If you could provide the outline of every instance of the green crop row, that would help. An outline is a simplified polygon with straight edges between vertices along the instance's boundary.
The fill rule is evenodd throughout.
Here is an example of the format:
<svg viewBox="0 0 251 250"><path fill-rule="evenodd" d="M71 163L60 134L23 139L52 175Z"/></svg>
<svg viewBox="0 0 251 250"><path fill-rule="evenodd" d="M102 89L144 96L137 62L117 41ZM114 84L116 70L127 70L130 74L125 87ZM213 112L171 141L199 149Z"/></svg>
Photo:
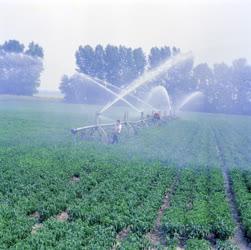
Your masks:
<svg viewBox="0 0 251 250"><path fill-rule="evenodd" d="M186 246L185 249L188 250L209 250L213 249L220 250L238 250L238 248L233 244L229 241L227 241L217 240L215 245L213 248L211 245L208 241L201 239L190 239L186 242Z"/></svg>
<svg viewBox="0 0 251 250"><path fill-rule="evenodd" d="M188 169L183 169L180 174L180 179L174 194L171 197L170 204L170 208L166 210L163 220L164 229L167 235L174 237L179 237L180 239L201 238L199 239L214 237L212 238L226 239L232 236L234 232L234 227L224 189L223 178L220 170L208 168L209 169L194 169L190 168Z"/></svg>
<svg viewBox="0 0 251 250"><path fill-rule="evenodd" d="M248 119L245 119L239 116L239 119L232 120L231 122L221 119L216 123L211 121L211 126L215 128L215 134L218 139L218 143L220 144L221 151L221 155L225 163L228 168L232 168L237 167L243 169L247 169L250 167L251 157L250 150L251 152L251 127L249 123L248 124Z"/></svg>
<svg viewBox="0 0 251 250"><path fill-rule="evenodd" d="M191 167L179 170L179 177L176 185L171 191L169 198L170 205L165 211L162 220L162 228L159 229L164 232L166 239L166 247L160 244L156 246L152 246L145 234L138 234L138 232L133 232L119 245L119 249L167 249L176 249L180 241L184 243L185 249L211 249L211 245L210 240L216 242L213 248L220 249L238 249L226 240L232 237L235 229L225 192L223 177L220 169L216 168L203 168Z"/></svg>
<svg viewBox="0 0 251 250"><path fill-rule="evenodd" d="M116 243L116 235L122 230L127 227L138 234L143 234L152 228L159 208L161 205L164 194L171 185L175 176L175 169L162 166L158 164L146 164L136 161L111 160L91 153L78 150L71 152L71 156L65 156L65 149L55 149L54 154L45 149L36 155L37 150L9 158L2 167L0 178L0 249L14 248L23 249L53 248L58 249L100 249L102 245L107 249ZM67 221L61 222L55 217L62 212L67 212L69 217ZM43 226L32 235L32 228L38 223ZM36 212L38 216L33 216ZM76 176L77 180L72 177Z"/></svg>
<svg viewBox="0 0 251 250"><path fill-rule="evenodd" d="M68 105L55 101L49 102L0 98L0 249L109 249L115 245L122 249L147 249L152 246L146 236L153 227L165 192L169 189L179 172L181 177L170 197L170 207L166 209L162 223L166 236L168 249L174 249L180 240L184 240L184 248L208 248L208 238L227 238L232 234L233 226L226 199L224 185L220 169L219 154L215 140L215 132L220 144L221 154L227 167L239 166L244 169L250 167L251 133L250 118L246 117L188 113L182 115L177 119L162 126L144 128L134 137L121 136L119 145L104 145L97 143L74 140L70 132L70 128L92 123L94 114L100 107L81 105ZM242 176L244 185L238 201L243 223L249 221L250 179L246 173ZM217 240L216 249L232 249L226 240ZM125 228L130 228L129 235L121 241L117 240L117 235ZM111 111L112 118L117 119L123 115L120 106ZM66 212L69 217L67 221L61 222L55 217L62 212ZM35 233L31 233L35 224L40 227ZM236 197L241 189L237 186ZM180 171L179 167L190 167ZM235 185L239 184L236 178Z"/></svg>
<svg viewBox="0 0 251 250"><path fill-rule="evenodd" d="M231 171L231 180L232 182L235 199L237 206L245 232L246 236L251 240L251 193L250 188L251 172L243 170L243 171L235 169Z"/></svg>

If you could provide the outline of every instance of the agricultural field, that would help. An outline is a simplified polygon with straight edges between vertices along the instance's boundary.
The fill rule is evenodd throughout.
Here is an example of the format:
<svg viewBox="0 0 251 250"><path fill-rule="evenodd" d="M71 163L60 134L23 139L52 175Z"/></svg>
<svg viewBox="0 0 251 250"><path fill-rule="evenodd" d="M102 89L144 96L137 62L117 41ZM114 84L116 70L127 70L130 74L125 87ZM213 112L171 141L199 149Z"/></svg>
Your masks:
<svg viewBox="0 0 251 250"><path fill-rule="evenodd" d="M106 145L98 142L75 140L70 132L71 128L92 123L98 107L74 104L64 104L58 100L1 96L0 103L0 249L151 249L188 249L192 250L215 249L251 249L251 117L216 114L182 113L175 119L161 126L154 126L143 129L134 137L121 136L119 145ZM111 117L123 119L122 107L113 108Z"/></svg>

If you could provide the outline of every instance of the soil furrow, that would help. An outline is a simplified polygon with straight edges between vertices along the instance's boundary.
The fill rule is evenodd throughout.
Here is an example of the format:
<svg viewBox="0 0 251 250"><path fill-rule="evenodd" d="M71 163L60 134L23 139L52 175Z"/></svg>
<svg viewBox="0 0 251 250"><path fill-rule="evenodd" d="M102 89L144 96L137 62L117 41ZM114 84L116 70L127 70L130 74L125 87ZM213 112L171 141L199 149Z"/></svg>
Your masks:
<svg viewBox="0 0 251 250"><path fill-rule="evenodd" d="M177 185L178 179L178 174L175 180L171 186L166 192L163 199L162 204L159 210L158 209L158 214L152 230L146 235L148 239L149 239L153 246L156 246L160 244L162 245L166 245L166 238L163 231L161 227L161 221L165 210L169 208L170 204L170 197L173 192L174 192Z"/></svg>
<svg viewBox="0 0 251 250"><path fill-rule="evenodd" d="M236 226L236 228L234 236L232 240L233 243L241 250L250 250L250 247L247 245L249 244L244 234L240 219L236 205L235 198L230 179L230 176L228 168L224 157L223 150L220 143L215 131L213 130L214 135L216 144L216 147L220 162L222 170L222 173L224 181L226 195L229 205L232 216L233 219Z"/></svg>
<svg viewBox="0 0 251 250"><path fill-rule="evenodd" d="M130 231L130 227L128 227L123 229L117 234L115 243L111 250L116 250L119 244L127 237L131 230Z"/></svg>

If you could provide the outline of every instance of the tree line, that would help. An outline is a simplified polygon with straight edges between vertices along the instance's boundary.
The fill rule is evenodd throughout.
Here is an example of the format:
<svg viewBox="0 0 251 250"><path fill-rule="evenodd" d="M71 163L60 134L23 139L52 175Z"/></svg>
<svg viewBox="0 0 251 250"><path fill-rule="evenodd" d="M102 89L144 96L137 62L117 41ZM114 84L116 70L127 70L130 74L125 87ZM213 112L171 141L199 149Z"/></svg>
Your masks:
<svg viewBox="0 0 251 250"><path fill-rule="evenodd" d="M247 114L251 115L251 67L248 63L246 59L242 58L233 61L231 65L228 65L224 63L216 64L210 67L205 63L197 65L193 70L193 75L195 87L203 92L205 96L205 102L203 107L203 111L210 112L232 113L239 114Z"/></svg>
<svg viewBox="0 0 251 250"><path fill-rule="evenodd" d="M60 84L60 88L65 97L65 100L69 102L76 102L99 103L113 97L93 84L81 75L81 73L92 77L98 79L104 80L118 87L124 87L138 77L143 74L146 70L150 70L158 66L166 60L180 52L180 49L175 47L171 48L167 46L152 48L147 56L141 48L134 49L129 47L108 45L105 47L98 45L94 48L89 45L82 47L81 45L75 53L76 63L76 73L72 76L63 76ZM173 67L166 73L149 85L149 87L160 84L166 88L174 103L179 100L183 96L194 91L201 91L204 95L204 100L203 104L200 108L201 111L246 114L251 114L251 68L246 59L241 58L233 61L230 66L224 63L216 64L210 66L206 63L202 63L195 66L193 59L189 58L183 62Z"/></svg>
<svg viewBox="0 0 251 250"><path fill-rule="evenodd" d="M40 83L40 75L43 69L43 62L42 60L44 56L43 49L41 46L31 41L26 49L23 44L16 40L9 40L0 45L0 94L30 95L36 93Z"/></svg>
<svg viewBox="0 0 251 250"><path fill-rule="evenodd" d="M103 102L112 97L112 96L103 90L92 84L86 79L81 76L81 73L107 82L121 88L125 86L141 75L147 70L151 69L159 65L168 58L180 52L176 47L171 48L166 46L160 48L156 47L152 47L148 56L143 52L142 48L138 48L134 49L129 47L108 45L105 47L98 45L93 49L90 45L80 46L75 54L76 62L76 73L72 76L63 76L60 84L60 88L65 97L65 100L69 102L79 102L98 103ZM117 92L117 89L112 89Z"/></svg>
<svg viewBox="0 0 251 250"><path fill-rule="evenodd" d="M177 53L178 50L174 47L171 52L170 47L166 47L158 48L156 47L152 48L148 58L146 56L141 48L132 49L131 47L107 45L105 48L101 45L97 45L94 49L89 44L83 47L81 45L75 54L76 59L77 71L101 79L118 86L122 86L132 81L143 73L146 68L147 64L151 68L157 66L164 60L171 56L172 53Z"/></svg>
<svg viewBox="0 0 251 250"><path fill-rule="evenodd" d="M180 53L180 48L165 46L151 48L147 55L142 48L132 48L120 45L121 46L108 45L106 46L98 45L94 47L88 45L79 47L75 54L76 64L76 73L71 76L64 75L61 80L60 85L60 90L64 95L66 102L91 103L101 103L114 97L92 83L84 75L107 82L114 85L113 91L118 92L118 88L124 87L145 72L158 66L170 57ZM242 58L234 60L230 65L223 63L215 64L210 66L206 63L195 65L191 58L171 68L167 73L148 85L149 88L160 84L166 88L174 103L179 101L182 96L198 90L204 93L204 102L200 110L208 112L216 112L246 114L251 114L251 68L246 59ZM9 40L0 45L0 94L32 95L37 92L40 82L40 76L43 69L43 59L44 55L43 48L38 44L30 42L27 47L23 44L16 40ZM150 89L143 89L147 91Z"/></svg>

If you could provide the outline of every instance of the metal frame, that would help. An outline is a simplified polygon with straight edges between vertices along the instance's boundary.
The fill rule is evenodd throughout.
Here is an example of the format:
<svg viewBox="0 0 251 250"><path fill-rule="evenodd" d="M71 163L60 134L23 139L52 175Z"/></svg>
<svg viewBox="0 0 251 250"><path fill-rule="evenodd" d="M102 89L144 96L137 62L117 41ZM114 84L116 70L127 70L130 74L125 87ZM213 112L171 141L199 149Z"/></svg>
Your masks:
<svg viewBox="0 0 251 250"><path fill-rule="evenodd" d="M107 144L111 143L111 139L115 123L100 123L100 115L98 112L96 115L96 124L94 125L90 125L71 129L71 133L77 137L78 137L83 140L100 141ZM140 120L134 121L128 121L128 113L124 113L124 121L120 123L124 126L123 127L122 133L123 132L125 131L127 136L132 136L137 135L139 130L144 127L155 126L159 126L165 123L176 117L172 116L166 116L160 119L161 120L156 120L151 116L147 116L147 118L144 117L144 113L142 111L140 118Z"/></svg>

